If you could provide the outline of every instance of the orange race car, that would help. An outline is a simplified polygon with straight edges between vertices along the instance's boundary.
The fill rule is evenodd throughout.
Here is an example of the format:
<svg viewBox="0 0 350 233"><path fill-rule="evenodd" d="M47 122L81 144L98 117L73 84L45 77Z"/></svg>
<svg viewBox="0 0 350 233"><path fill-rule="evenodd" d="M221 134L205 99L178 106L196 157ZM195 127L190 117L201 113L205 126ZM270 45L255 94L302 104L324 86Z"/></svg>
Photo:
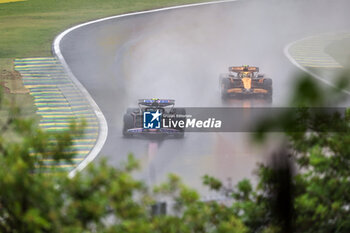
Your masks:
<svg viewBox="0 0 350 233"><path fill-rule="evenodd" d="M250 97L263 98L267 100L272 101L272 80L259 73L259 68L246 65L242 66L237 66L229 67L229 73L220 75L220 79L221 95L223 99L232 98L245 98Z"/></svg>

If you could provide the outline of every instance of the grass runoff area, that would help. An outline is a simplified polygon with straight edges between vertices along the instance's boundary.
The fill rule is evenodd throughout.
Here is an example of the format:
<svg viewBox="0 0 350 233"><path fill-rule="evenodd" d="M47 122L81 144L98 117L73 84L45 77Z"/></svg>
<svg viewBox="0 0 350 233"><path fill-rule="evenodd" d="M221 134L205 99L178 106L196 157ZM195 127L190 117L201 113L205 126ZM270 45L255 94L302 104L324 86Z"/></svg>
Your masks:
<svg viewBox="0 0 350 233"><path fill-rule="evenodd" d="M0 84L4 89L5 99L15 99L16 104L23 110L26 115L35 115L35 110L32 99L27 90L23 87L19 73L13 71L13 58L40 57L52 56L51 51L51 46L55 36L65 29L77 24L104 17L125 13L164 7L178 5L200 2L205 2L202 0L28 0L24 1L12 0L0 0Z"/></svg>

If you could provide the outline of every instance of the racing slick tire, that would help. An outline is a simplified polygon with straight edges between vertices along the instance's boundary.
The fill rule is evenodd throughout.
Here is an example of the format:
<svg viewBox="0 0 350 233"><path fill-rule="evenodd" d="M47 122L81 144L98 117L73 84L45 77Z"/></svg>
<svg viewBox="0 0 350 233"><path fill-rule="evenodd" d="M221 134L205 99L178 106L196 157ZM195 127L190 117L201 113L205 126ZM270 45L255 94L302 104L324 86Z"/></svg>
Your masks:
<svg viewBox="0 0 350 233"><path fill-rule="evenodd" d="M185 118L186 112L187 111L183 108L174 108L172 113L175 114L180 115L184 115L181 117L177 117L176 120L182 120L186 122L186 116ZM183 138L185 133L185 128L183 128L177 127L176 129L180 131L180 132L175 135L175 138Z"/></svg>
<svg viewBox="0 0 350 233"><path fill-rule="evenodd" d="M128 114L128 113L124 115L123 120L123 130L122 130L124 138L125 137L130 137L133 135L129 133L128 134L127 130L133 128L134 126L134 121L133 116L129 115L131 114Z"/></svg>
<svg viewBox="0 0 350 233"><path fill-rule="evenodd" d="M221 96L222 100L227 100L229 96L229 94L227 93L227 89L228 90L230 86L230 82L229 79L225 78L224 77L221 81Z"/></svg>
<svg viewBox="0 0 350 233"><path fill-rule="evenodd" d="M272 88L272 79L268 79L270 78L266 79L265 79L263 83L263 87L266 91L267 89L267 93L265 97L267 101L268 100L270 102L272 102L273 89Z"/></svg>

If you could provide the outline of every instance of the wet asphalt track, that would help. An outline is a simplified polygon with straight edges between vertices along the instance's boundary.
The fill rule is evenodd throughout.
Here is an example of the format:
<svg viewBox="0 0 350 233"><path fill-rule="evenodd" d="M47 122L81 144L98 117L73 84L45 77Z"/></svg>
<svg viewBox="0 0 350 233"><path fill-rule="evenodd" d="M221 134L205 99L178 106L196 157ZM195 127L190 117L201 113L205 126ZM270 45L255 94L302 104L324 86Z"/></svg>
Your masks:
<svg viewBox="0 0 350 233"><path fill-rule="evenodd" d="M292 41L318 33L346 30L350 30L350 22L348 14L349 4L345 1L322 0L296 1L268 0L270 1L240 1L181 9L109 20L82 27L64 37L60 46L64 57L74 74L90 93L106 117L109 129L108 137L99 157L107 157L110 164L117 166L125 159L128 153L132 153L141 161L143 168L137 175L151 184L162 182L170 171L179 174L188 185L201 189L203 194L207 194L206 190L201 188L200 177L206 174L213 175L224 180L229 179L234 183L245 177L252 177L252 172L256 162L265 160L266 156L272 149L274 143L270 142L269 146L252 146L248 133L189 133L181 140L165 140L161 142L139 139L123 139L121 132L123 113L127 107L135 105L138 98L174 98L177 106L192 107L196 106L205 107L227 106L221 102L218 86L219 73L225 72L230 65L252 64L260 67L262 72L273 78L273 106L285 106L289 95L295 74L298 70L290 63L283 53L284 47ZM228 106L268 106L263 101L232 101Z"/></svg>

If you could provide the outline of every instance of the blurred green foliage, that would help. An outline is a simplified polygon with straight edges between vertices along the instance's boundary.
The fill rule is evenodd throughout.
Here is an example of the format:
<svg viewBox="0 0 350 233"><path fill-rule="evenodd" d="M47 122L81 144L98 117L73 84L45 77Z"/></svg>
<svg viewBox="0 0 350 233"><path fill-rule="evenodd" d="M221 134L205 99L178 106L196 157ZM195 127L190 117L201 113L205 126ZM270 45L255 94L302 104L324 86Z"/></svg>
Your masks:
<svg viewBox="0 0 350 233"><path fill-rule="evenodd" d="M98 163L89 165L87 169L72 178L68 177L66 173L59 173L53 168L47 168L42 161L46 159L51 159L57 162L68 161L74 157L74 152L67 153L72 145L72 135L77 136L82 135L84 128L84 124L73 123L69 131L58 133L48 133L41 130L30 120L21 118L16 107L12 109L7 120L6 127L1 128L0 143L0 232L16 232L27 233L45 232L74 233L89 232L182 233L203 232L218 233L231 232L244 233L248 230L233 213L232 207L215 202L204 202L199 199L199 195L196 191L185 186L177 176L171 174L168 181L152 190L142 182L134 179L131 174L138 167L138 163L130 154L127 161L118 168L110 167L104 159ZM162 214L154 215L151 210L158 198L168 198L174 205L169 207L173 214L167 215ZM20 140L16 141L3 137L3 132L12 128L19 136Z"/></svg>
<svg viewBox="0 0 350 233"><path fill-rule="evenodd" d="M283 125L289 129L294 128L299 130L286 130L286 141L267 163L261 164L257 167L258 184L254 187L249 180L244 179L233 188L225 187L220 180L209 176L203 176L203 183L213 190L221 192L228 197L229 203L217 201L202 201L197 191L185 186L176 175L170 174L166 182L152 189L140 181L133 179L132 172L140 166L131 154L125 163L116 168L109 166L106 160L91 164L82 172L69 179L66 173L57 173L54 168L44 166L43 160L50 159L58 162L63 160L68 161L74 156L74 152L67 153L72 144L72 135L82 135L85 123L78 124L73 122L70 130L62 133L49 133L41 131L31 120L20 118L19 109L11 107L0 137L0 232L107 232L192 233L260 232L265 233L318 232L322 233L337 232L350 232L350 169L350 142L349 113L342 116L318 115L311 117L307 114L303 115L302 126L288 124L299 122L289 120L290 114L285 114L269 121L259 133L262 138L268 128ZM295 95L292 99L293 106L313 106L322 107L339 103L343 98L341 91L322 87L310 77L305 76L297 83ZM340 131L315 130L315 122L323 122L328 116L327 126L336 129L341 126ZM159 202L168 203L168 214L154 213L153 208ZM18 134L19 140L13 141L3 136L6 130L12 130ZM319 97L322 93L330 93L327 99ZM310 90L317 94L304 93ZM0 102L2 107L7 102Z"/></svg>
<svg viewBox="0 0 350 233"><path fill-rule="evenodd" d="M257 135L259 140L263 139L271 128L278 126L285 129L286 141L281 150L276 152L267 164L260 164L257 170L259 181L257 186L253 188L247 180L241 181L229 194L235 201L233 205L235 215L239 217L248 228L250 232L276 233L301 232L311 233L350 232L350 169L350 137L349 116L348 111L342 116L335 114L311 116L306 113L300 121L290 120L291 114L290 112L264 122ZM347 98L340 88L326 87L321 85L318 81L307 75L303 75L296 85L294 95L291 102L291 106L326 107L336 106ZM346 88L344 84L348 85L349 78L348 73L341 76L337 83L342 83L342 88ZM314 128L318 122L328 122L324 128Z"/></svg>

